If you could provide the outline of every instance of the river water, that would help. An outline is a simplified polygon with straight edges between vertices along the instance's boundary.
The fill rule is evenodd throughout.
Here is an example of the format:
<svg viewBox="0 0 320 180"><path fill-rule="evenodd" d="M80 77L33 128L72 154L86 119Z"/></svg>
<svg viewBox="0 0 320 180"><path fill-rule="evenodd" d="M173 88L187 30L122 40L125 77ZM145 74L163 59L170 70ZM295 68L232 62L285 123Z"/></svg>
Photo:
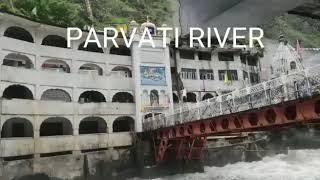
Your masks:
<svg viewBox="0 0 320 180"><path fill-rule="evenodd" d="M266 157L260 161L252 162L240 162L233 164L229 164L223 167L205 167L205 173L182 174L155 179L156 180L320 180L320 149L317 150L293 150L286 154L281 154L270 157Z"/></svg>

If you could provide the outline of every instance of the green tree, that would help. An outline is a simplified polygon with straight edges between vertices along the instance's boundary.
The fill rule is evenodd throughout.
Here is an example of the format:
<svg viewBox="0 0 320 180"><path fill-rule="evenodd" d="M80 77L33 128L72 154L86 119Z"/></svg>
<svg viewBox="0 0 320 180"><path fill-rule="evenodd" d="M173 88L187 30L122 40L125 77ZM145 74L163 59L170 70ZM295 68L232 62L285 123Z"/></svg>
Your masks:
<svg viewBox="0 0 320 180"><path fill-rule="evenodd" d="M30 17L34 17L36 19L44 22L56 24L66 26L83 26L86 22L79 17L79 15L81 11L81 6L78 5L70 2L71 1L65 0L26 0L22 1L20 0L16 0L15 3L15 7L20 10L23 14Z"/></svg>
<svg viewBox="0 0 320 180"><path fill-rule="evenodd" d="M66 26L77 26L81 28L85 25L91 25L90 15L92 13L87 11L88 3L90 1L93 18L93 23L98 29L114 23L127 23L133 20L141 23L146 21L148 15L150 20L159 25L164 22L169 16L171 12L170 7L170 0L89 0L91 1L85 0L2 0L0 3L0 8L1 10L25 16L42 22Z"/></svg>

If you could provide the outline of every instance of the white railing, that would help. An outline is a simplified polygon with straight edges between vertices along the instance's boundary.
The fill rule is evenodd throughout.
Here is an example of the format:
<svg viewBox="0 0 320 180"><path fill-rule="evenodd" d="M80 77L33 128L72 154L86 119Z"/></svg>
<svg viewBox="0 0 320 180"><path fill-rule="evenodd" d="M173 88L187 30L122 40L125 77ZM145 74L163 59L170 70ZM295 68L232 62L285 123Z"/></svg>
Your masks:
<svg viewBox="0 0 320 180"><path fill-rule="evenodd" d="M208 118L239 112L280 103L286 101L293 100L316 94L320 94L320 65L319 65L300 71L298 71L249 87L238 90L199 102L193 105L187 104L183 104L175 108L172 114L160 115L143 120L143 130L148 131L171 126L178 124L185 123Z"/></svg>

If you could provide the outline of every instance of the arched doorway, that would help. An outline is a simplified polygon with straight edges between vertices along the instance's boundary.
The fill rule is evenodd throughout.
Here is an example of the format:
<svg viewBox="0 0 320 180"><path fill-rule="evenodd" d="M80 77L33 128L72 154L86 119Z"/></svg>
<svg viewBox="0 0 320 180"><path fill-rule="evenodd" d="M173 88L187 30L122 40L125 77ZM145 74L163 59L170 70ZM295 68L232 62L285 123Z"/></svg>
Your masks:
<svg viewBox="0 0 320 180"><path fill-rule="evenodd" d="M296 62L292 61L291 63L290 61L290 70L296 70Z"/></svg>
<svg viewBox="0 0 320 180"><path fill-rule="evenodd" d="M107 125L104 119L100 117L87 117L82 120L81 121L79 125L79 134L90 134L103 133L107 133Z"/></svg>
<svg viewBox="0 0 320 180"><path fill-rule="evenodd" d="M134 98L130 93L126 92L119 92L115 94L112 99L112 102L127 103L132 103L134 102Z"/></svg>
<svg viewBox="0 0 320 180"><path fill-rule="evenodd" d="M54 101L58 101L71 102L71 97L68 92L65 91L61 89L49 89L45 91L44 91L41 97L41 100Z"/></svg>
<svg viewBox="0 0 320 180"><path fill-rule="evenodd" d="M73 134L73 130L72 123L67 119L63 117L51 117L42 122L40 128L40 136L54 136L67 135L71 135Z"/></svg>
<svg viewBox="0 0 320 180"><path fill-rule="evenodd" d="M49 46L64 48L67 48L67 40L63 37L56 35L49 35L45 37L42 42L42 45Z"/></svg>
<svg viewBox="0 0 320 180"><path fill-rule="evenodd" d="M205 100L210 99L214 97L212 94L208 93L207 93L203 96L202 100Z"/></svg>
<svg viewBox="0 0 320 180"><path fill-rule="evenodd" d="M99 66L95 64L88 64L90 63L82 65L79 69L79 73L82 74L94 74L94 73L101 76L102 74L103 76L103 69Z"/></svg>
<svg viewBox="0 0 320 180"><path fill-rule="evenodd" d="M115 66L112 70L113 73L117 73L119 75L117 76L130 78L132 77L132 73L130 69L128 67L118 66L116 68Z"/></svg>
<svg viewBox="0 0 320 180"><path fill-rule="evenodd" d="M197 102L197 97L195 93L189 93L191 92L187 93L187 95L188 96L184 97L184 102L188 102L195 103Z"/></svg>
<svg viewBox="0 0 320 180"><path fill-rule="evenodd" d="M11 27L10 27L4 32L4 36L20 40L33 43L34 41L34 40L32 36L28 31L23 28L15 26Z"/></svg>
<svg viewBox="0 0 320 180"><path fill-rule="evenodd" d="M159 94L157 90L151 90L150 95L150 100L151 106L158 106L159 104Z"/></svg>
<svg viewBox="0 0 320 180"><path fill-rule="evenodd" d="M87 47L85 48L84 46L85 42L84 42L80 44L78 48L78 50L92 52L100 53L104 53L103 49L98 47L99 46L95 43L88 43Z"/></svg>
<svg viewBox="0 0 320 180"><path fill-rule="evenodd" d="M113 132L128 132L132 130L134 130L134 119L131 117L125 116L123 117L118 117L113 123Z"/></svg>
<svg viewBox="0 0 320 180"><path fill-rule="evenodd" d="M144 115L144 119L152 118L153 116L153 114L151 113L146 114Z"/></svg>
<svg viewBox="0 0 320 180"><path fill-rule="evenodd" d="M174 93L173 94L173 103L179 103L179 99L177 95Z"/></svg>
<svg viewBox="0 0 320 180"><path fill-rule="evenodd" d="M69 66L65 61L56 59L49 59L51 60L46 60L42 65L42 69L44 70L56 72L61 72L70 73L70 68Z"/></svg>
<svg viewBox="0 0 320 180"><path fill-rule="evenodd" d="M7 120L6 120L2 127L1 134L1 138L22 137L33 137L34 134L33 127L32 123L27 119L23 118L11 118Z"/></svg>
<svg viewBox="0 0 320 180"><path fill-rule="evenodd" d="M31 91L26 87L21 85L11 85L4 90L3 95L2 97L6 99L15 99L13 98L20 99L28 99L32 100L33 99L33 95Z"/></svg>
<svg viewBox="0 0 320 180"><path fill-rule="evenodd" d="M32 62L27 56L15 53L11 53L6 56L5 57L2 65L6 66L17 67L25 68L26 69L30 69L34 67L33 63Z"/></svg>
<svg viewBox="0 0 320 180"><path fill-rule="evenodd" d="M79 98L79 102L82 103L95 103L106 102L106 100L103 94L97 91L86 91L82 93Z"/></svg>
<svg viewBox="0 0 320 180"><path fill-rule="evenodd" d="M118 48L117 48L114 46L110 48L110 54L120 55L125 56L131 56L131 51L128 47L121 45L120 44Z"/></svg>

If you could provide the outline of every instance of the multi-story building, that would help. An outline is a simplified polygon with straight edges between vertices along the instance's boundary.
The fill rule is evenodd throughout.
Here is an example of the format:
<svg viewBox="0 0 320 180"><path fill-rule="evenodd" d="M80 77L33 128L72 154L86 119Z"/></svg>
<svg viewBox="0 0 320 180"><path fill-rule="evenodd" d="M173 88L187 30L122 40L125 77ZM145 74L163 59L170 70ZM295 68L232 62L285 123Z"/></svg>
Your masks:
<svg viewBox="0 0 320 180"><path fill-rule="evenodd" d="M174 103L195 102L248 85L259 82L259 58L249 51L230 48L196 49L187 48L183 45L179 48L162 47L162 39L157 39L155 25L148 22L141 25L141 30L145 27L153 29L156 44L156 48L145 46L138 48L138 42L134 41L133 45L129 48L125 47L122 37L117 39L118 44L123 44L116 48L110 42L108 48L100 48L93 44L89 44L87 48L83 48L86 35L81 40L72 42L72 48L67 48L66 28L48 25L12 15L1 13L0 18L0 57L1 61L0 76L0 90L1 98L0 114L1 135L0 144L0 157L8 159L17 159L36 156L47 156L71 153L78 153L116 147L124 147L132 145L130 131L142 132L142 119L159 114L164 114L171 111ZM181 92L182 88L187 93L185 98ZM140 39L142 34L138 34L136 39ZM103 35L98 37L103 42ZM131 25L137 24L132 21Z"/></svg>
<svg viewBox="0 0 320 180"><path fill-rule="evenodd" d="M183 102L197 102L203 100L238 89L255 84L260 82L260 74L261 70L259 58L259 53L255 50L236 49L231 47L230 42L229 45L223 48L218 47L218 43L217 40L213 39L212 48L190 48L186 39L178 49L172 48L171 51L171 55L172 72L178 75L179 78L173 79L174 85L174 101L178 103L180 98ZM178 91L184 89L184 93Z"/></svg>

